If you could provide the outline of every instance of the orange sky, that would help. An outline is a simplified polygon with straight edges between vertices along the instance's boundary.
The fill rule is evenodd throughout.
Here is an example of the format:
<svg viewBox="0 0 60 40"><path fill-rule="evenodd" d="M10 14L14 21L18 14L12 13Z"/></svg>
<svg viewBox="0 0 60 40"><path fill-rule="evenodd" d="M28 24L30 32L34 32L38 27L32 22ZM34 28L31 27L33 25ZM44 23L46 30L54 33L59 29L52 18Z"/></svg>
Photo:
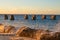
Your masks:
<svg viewBox="0 0 60 40"><path fill-rule="evenodd" d="M40 9L42 10L38 9L40 10L36 9L18 9L14 8L16 9L5 10L7 9L0 9L0 14L18 14L16 13L21 14L57 14L58 13L59 15L60 11L59 10L49 9L42 9L44 10Z"/></svg>
<svg viewBox="0 0 60 40"><path fill-rule="evenodd" d="M60 14L60 0L0 0L0 14Z"/></svg>

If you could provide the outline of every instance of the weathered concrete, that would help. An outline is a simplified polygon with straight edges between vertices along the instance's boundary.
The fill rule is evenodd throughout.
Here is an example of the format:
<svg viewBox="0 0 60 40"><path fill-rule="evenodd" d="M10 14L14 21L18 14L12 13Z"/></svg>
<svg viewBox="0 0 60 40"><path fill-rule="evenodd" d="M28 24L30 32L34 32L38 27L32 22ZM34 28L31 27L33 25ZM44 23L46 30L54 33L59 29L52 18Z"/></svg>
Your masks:
<svg viewBox="0 0 60 40"><path fill-rule="evenodd" d="M4 19L7 20L8 20L8 16L6 15L4 15Z"/></svg>
<svg viewBox="0 0 60 40"><path fill-rule="evenodd" d="M46 15L43 15L41 16L42 20L46 19Z"/></svg>
<svg viewBox="0 0 60 40"><path fill-rule="evenodd" d="M15 20L14 15L11 15L10 18L10 20Z"/></svg>
<svg viewBox="0 0 60 40"><path fill-rule="evenodd" d="M51 20L55 20L56 19L56 15L52 15L51 18Z"/></svg>
<svg viewBox="0 0 60 40"><path fill-rule="evenodd" d="M24 19L28 19L28 15L24 15Z"/></svg>
<svg viewBox="0 0 60 40"><path fill-rule="evenodd" d="M33 15L32 18L32 20L36 20L36 15Z"/></svg>

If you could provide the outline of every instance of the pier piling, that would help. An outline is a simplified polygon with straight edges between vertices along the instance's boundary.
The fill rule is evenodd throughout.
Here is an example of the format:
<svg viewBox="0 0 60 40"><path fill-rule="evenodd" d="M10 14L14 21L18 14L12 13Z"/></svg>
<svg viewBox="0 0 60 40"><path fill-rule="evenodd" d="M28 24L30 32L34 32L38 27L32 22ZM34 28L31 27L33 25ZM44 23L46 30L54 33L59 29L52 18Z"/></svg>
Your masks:
<svg viewBox="0 0 60 40"><path fill-rule="evenodd" d="M33 15L32 18L32 20L36 20L36 15Z"/></svg>
<svg viewBox="0 0 60 40"><path fill-rule="evenodd" d="M10 20L15 20L14 17L14 15L11 15L10 18Z"/></svg>
<svg viewBox="0 0 60 40"><path fill-rule="evenodd" d="M28 15L24 15L24 19L28 19Z"/></svg>
<svg viewBox="0 0 60 40"><path fill-rule="evenodd" d="M55 20L56 19L56 15L51 15L51 20Z"/></svg>
<svg viewBox="0 0 60 40"><path fill-rule="evenodd" d="M41 16L42 20L46 19L46 15L43 15Z"/></svg>
<svg viewBox="0 0 60 40"><path fill-rule="evenodd" d="M6 15L4 15L4 19L7 20L8 18L8 16Z"/></svg>

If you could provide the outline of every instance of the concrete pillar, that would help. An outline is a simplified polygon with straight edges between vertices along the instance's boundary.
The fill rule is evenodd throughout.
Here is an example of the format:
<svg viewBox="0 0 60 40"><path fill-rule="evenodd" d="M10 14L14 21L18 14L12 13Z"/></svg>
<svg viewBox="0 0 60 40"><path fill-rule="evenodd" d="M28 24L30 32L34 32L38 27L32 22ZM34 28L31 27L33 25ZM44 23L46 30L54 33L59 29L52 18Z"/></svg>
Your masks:
<svg viewBox="0 0 60 40"><path fill-rule="evenodd" d="M51 20L55 20L56 19L56 15L51 15Z"/></svg>
<svg viewBox="0 0 60 40"><path fill-rule="evenodd" d="M42 20L46 19L46 15L43 15L41 16Z"/></svg>
<svg viewBox="0 0 60 40"><path fill-rule="evenodd" d="M24 19L28 19L28 15L24 15Z"/></svg>
<svg viewBox="0 0 60 40"><path fill-rule="evenodd" d="M33 15L32 18L32 20L36 20L36 15Z"/></svg>
<svg viewBox="0 0 60 40"><path fill-rule="evenodd" d="M14 17L14 15L11 15L10 18L10 20L15 20Z"/></svg>
<svg viewBox="0 0 60 40"><path fill-rule="evenodd" d="M4 19L7 20L8 18L8 16L6 15L4 15Z"/></svg>

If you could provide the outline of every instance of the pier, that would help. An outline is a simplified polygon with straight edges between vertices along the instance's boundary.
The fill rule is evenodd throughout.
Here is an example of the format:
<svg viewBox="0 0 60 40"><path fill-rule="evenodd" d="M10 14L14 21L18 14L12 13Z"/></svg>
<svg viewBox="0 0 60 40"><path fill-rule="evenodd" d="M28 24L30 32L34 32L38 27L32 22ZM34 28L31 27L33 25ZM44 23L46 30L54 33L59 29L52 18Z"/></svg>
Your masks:
<svg viewBox="0 0 60 40"><path fill-rule="evenodd" d="M28 15L24 15L24 19L28 19Z"/></svg>
<svg viewBox="0 0 60 40"><path fill-rule="evenodd" d="M10 18L10 20L15 20L14 15L11 15Z"/></svg>
<svg viewBox="0 0 60 40"><path fill-rule="evenodd" d="M49 20L56 20L56 16L58 15L40 15L38 16L41 16L41 20L47 19L48 16L49 16ZM32 17L28 17L31 15L24 15L23 17L25 20L29 20L27 19L31 18L31 20L37 20L37 17L38 15L32 15L30 16ZM9 19L11 20L15 20L15 19L14 15L10 15ZM7 20L8 20L8 15L4 15L4 19Z"/></svg>
<svg viewBox="0 0 60 40"><path fill-rule="evenodd" d="M36 20L36 15L33 15L32 18L32 20Z"/></svg>
<svg viewBox="0 0 60 40"><path fill-rule="evenodd" d="M7 20L8 20L8 16L6 15L4 15L4 19Z"/></svg>
<svg viewBox="0 0 60 40"><path fill-rule="evenodd" d="M46 15L43 15L41 16L42 20L46 19Z"/></svg>
<svg viewBox="0 0 60 40"><path fill-rule="evenodd" d="M51 15L51 20L55 20L56 19L56 15Z"/></svg>

